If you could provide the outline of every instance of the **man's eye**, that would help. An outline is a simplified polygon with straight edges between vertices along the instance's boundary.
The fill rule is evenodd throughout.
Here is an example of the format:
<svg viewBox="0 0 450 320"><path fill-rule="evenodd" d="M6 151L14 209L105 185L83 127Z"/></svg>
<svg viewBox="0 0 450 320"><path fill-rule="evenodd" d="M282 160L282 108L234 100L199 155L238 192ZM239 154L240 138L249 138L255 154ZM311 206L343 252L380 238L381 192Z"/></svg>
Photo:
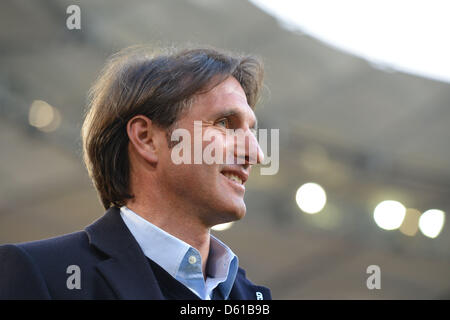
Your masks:
<svg viewBox="0 0 450 320"><path fill-rule="evenodd" d="M226 128L228 127L228 120L226 119L221 119L223 120L219 120L216 124L219 124L217 125L222 126Z"/></svg>

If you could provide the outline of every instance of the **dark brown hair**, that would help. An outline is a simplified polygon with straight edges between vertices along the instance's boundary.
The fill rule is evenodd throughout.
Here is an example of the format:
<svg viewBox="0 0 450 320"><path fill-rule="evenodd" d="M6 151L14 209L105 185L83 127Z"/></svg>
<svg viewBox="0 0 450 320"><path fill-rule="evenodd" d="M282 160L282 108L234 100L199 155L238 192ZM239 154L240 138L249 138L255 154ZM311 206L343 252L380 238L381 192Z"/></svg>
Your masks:
<svg viewBox="0 0 450 320"><path fill-rule="evenodd" d="M178 50L166 49L157 53L143 47L132 47L121 51L110 58L89 93L89 102L82 130L84 160L90 176L97 190L103 206L107 209L112 205L121 206L125 204L127 199L133 198L129 191L129 169L127 123L133 116L140 114L145 115L158 125L169 130L179 118L182 111L189 106L196 94L210 90L230 76L235 77L240 83L246 95L248 104L254 108L259 98L263 77L263 67L260 59L253 56L232 53L207 47Z"/></svg>

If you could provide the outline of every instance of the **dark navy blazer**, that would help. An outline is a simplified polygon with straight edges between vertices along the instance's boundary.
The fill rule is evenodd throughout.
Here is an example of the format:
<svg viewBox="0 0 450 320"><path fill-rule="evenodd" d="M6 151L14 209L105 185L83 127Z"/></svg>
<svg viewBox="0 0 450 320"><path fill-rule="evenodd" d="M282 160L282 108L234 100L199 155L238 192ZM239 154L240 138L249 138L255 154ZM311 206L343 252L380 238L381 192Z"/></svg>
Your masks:
<svg viewBox="0 0 450 320"><path fill-rule="evenodd" d="M143 252L121 218L117 207L112 207L99 219L81 231L49 239L17 244L9 244L0 246L0 299L164 299L158 280ZM270 289L260 286L256 286L247 279L244 270L239 268L230 296L230 300L255 300L259 298L271 299ZM69 277L75 273L67 267L72 265L78 266L80 271L80 289L76 288L69 289L67 283Z"/></svg>

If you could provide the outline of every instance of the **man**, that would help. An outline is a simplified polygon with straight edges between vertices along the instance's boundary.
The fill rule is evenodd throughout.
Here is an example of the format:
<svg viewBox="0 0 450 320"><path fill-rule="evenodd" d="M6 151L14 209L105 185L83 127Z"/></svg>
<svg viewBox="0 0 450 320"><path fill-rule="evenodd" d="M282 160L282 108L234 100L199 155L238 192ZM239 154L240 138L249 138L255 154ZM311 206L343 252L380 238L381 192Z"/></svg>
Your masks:
<svg viewBox="0 0 450 320"><path fill-rule="evenodd" d="M256 118L253 110L258 99L263 77L262 64L253 56L240 56L212 49L199 48L151 56L141 49L126 50L111 59L90 91L90 104L82 129L85 163L106 211L105 215L82 231L50 239L0 247L0 298L5 299L221 299L272 299L269 289L252 284L238 265L238 259L231 249L210 234L210 228L218 224L241 219L247 213L244 201L245 184L252 166L262 161L262 152L252 131L256 129ZM203 135L213 136L216 158L239 160L210 163L200 162L175 163L173 150L185 139L173 139L175 130L183 130L195 137L198 122ZM227 137L228 131L241 131L246 137L243 151L236 144L237 139ZM192 149L182 149L182 156L197 152L195 145L188 144ZM208 145L207 140L200 140L202 149Z"/></svg>

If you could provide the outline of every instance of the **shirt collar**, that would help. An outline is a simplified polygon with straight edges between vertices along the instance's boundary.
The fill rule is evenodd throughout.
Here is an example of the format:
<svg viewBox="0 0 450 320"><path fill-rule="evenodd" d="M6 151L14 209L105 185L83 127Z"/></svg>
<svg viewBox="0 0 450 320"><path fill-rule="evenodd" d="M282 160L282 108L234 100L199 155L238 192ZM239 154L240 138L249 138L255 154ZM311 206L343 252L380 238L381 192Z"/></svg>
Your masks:
<svg viewBox="0 0 450 320"><path fill-rule="evenodd" d="M186 260L188 253L195 252L199 255L198 250L181 240L154 225L125 206L120 208L121 216L124 222L137 241L145 255L159 265L172 276L182 282L184 280L180 275L180 271L183 265L183 260ZM210 250L208 258L208 265L206 285L206 291L210 286L213 290L218 285L223 296L227 299L235 280L238 268L238 259L231 249L218 239L210 234Z"/></svg>
<svg viewBox="0 0 450 320"><path fill-rule="evenodd" d="M145 255L159 265L170 274L175 278L179 268L179 267L183 259L190 247L190 245L159 228L137 214L125 206L121 207L121 215L125 223L137 241Z"/></svg>
<svg viewBox="0 0 450 320"><path fill-rule="evenodd" d="M212 278L207 277L207 285L214 287L217 284L224 298L227 299L232 289L238 270L238 257L233 253L231 249L218 239L211 235L210 250L208 261L208 271L209 275L212 275Z"/></svg>

